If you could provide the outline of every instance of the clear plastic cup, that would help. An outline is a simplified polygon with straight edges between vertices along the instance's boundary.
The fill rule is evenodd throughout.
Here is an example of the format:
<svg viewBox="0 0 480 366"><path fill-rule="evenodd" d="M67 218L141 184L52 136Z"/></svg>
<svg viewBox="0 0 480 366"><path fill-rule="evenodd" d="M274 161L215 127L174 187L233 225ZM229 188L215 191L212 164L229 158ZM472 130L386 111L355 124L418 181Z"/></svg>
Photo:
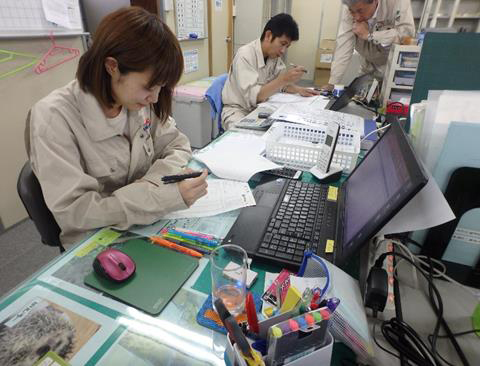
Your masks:
<svg viewBox="0 0 480 366"><path fill-rule="evenodd" d="M244 312L246 295L246 278L248 266L248 256L244 249L239 246L232 244L218 246L210 255L212 285L212 295L213 305L219 297L231 314L235 316Z"/></svg>

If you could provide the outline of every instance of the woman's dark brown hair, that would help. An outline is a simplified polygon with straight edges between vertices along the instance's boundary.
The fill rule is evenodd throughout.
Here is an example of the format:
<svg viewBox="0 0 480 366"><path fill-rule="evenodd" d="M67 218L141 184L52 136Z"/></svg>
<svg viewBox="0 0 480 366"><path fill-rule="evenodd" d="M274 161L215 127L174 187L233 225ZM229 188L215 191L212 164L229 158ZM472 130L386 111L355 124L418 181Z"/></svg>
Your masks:
<svg viewBox="0 0 480 366"><path fill-rule="evenodd" d="M106 16L99 25L94 35L92 45L79 61L77 76L81 89L94 95L100 104L110 108L114 103L111 87L111 78L105 68L104 62L107 57L112 57L117 60L120 73L125 74L132 71L141 72L151 69L153 73L148 86L162 85L158 100L153 106L156 115L164 123L171 114L172 97L173 89L179 80L183 72L183 58L180 46L174 34L157 16L139 7L126 7L118 10Z"/></svg>

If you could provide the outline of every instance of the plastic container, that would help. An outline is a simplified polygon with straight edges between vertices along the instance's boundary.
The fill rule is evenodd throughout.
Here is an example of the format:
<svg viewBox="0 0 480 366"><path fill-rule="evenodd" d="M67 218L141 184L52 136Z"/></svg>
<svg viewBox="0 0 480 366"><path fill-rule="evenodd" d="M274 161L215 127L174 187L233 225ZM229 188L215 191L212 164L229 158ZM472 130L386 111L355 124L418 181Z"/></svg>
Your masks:
<svg viewBox="0 0 480 366"><path fill-rule="evenodd" d="M266 142L266 157L273 161L294 169L307 171L316 165L319 156L326 136L326 127L320 126L310 126L282 122L278 123L274 123L270 129ZM350 173L356 165L357 159L360 152L360 135L357 131L343 130L339 131L339 137L332 161L332 166L342 167L345 173Z"/></svg>
<svg viewBox="0 0 480 366"><path fill-rule="evenodd" d="M212 140L212 136L216 136L215 131L211 131L214 125L210 113L210 106L205 97L205 93L208 88L206 79L205 85L199 83L201 81L194 82L176 87L173 97L172 114L176 122L178 129L188 137L193 148L201 148L205 146Z"/></svg>

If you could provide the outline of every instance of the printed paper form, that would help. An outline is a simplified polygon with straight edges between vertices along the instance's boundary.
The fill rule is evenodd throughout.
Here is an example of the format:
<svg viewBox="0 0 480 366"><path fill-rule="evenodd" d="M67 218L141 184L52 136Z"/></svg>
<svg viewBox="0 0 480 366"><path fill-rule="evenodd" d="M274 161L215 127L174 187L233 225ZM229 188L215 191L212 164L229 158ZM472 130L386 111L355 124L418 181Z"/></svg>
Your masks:
<svg viewBox="0 0 480 366"><path fill-rule="evenodd" d="M265 149L265 140L256 135L237 133L231 133L207 148L202 150L192 157L197 160L202 162L207 165L211 172L220 178L235 180L242 182L246 182L255 174L262 171L281 167L260 155Z"/></svg>
<svg viewBox="0 0 480 366"><path fill-rule="evenodd" d="M208 179L208 193L196 201L192 206L187 209L173 212L163 217L169 219L197 217L211 216L244 207L256 205L256 203L251 190L247 183L243 183L234 181L215 179Z"/></svg>

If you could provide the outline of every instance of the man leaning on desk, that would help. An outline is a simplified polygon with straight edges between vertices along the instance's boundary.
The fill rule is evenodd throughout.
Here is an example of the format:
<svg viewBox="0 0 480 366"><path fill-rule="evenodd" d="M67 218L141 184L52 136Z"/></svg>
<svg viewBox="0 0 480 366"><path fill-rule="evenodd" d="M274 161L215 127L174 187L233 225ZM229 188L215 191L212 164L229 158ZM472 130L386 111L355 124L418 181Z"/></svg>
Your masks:
<svg viewBox="0 0 480 366"><path fill-rule="evenodd" d="M399 44L407 38L414 36L415 32L411 5L410 0L342 0L343 4L342 15L338 33L329 82L322 89L332 90L335 84L340 84L350 62L354 49L364 58L361 67L361 74L370 74L378 80L382 80L384 74L390 48L392 44Z"/></svg>
<svg viewBox="0 0 480 366"><path fill-rule="evenodd" d="M258 103L263 102L277 92L297 93L303 96L309 96L318 94L316 91L294 85L307 71L302 67L293 65L287 71L285 65L281 58L293 41L297 41L299 37L298 25L290 15L282 13L271 18L267 23L260 38L253 41L243 46L237 51L230 69L222 94L222 101L224 105L222 112L222 124L225 129L229 129L233 123L238 121L255 109Z"/></svg>

